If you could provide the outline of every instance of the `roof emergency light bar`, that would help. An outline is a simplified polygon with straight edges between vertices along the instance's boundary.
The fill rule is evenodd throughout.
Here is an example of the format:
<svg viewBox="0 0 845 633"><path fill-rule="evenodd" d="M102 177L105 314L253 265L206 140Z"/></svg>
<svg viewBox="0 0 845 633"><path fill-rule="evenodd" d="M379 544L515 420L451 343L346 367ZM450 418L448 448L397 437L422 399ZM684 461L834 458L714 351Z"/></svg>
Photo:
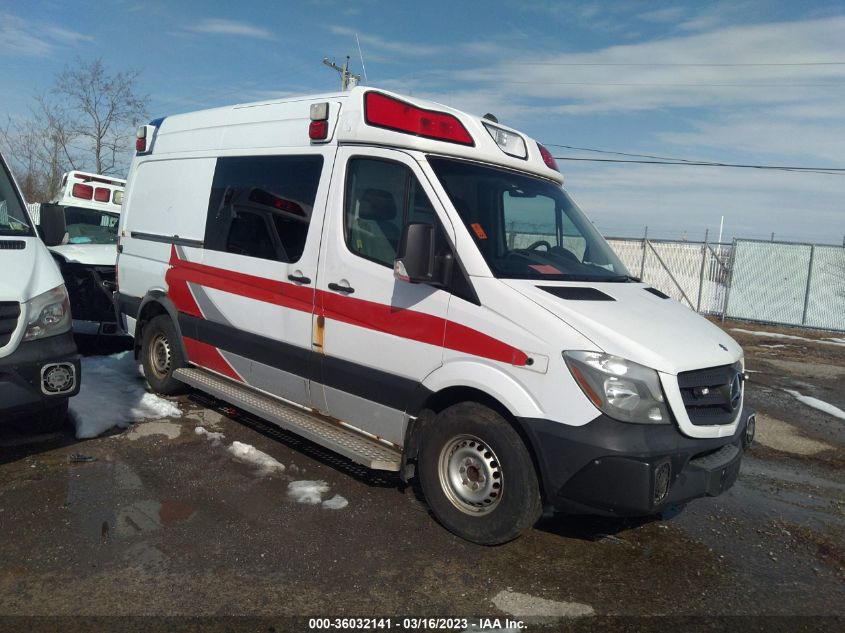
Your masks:
<svg viewBox="0 0 845 633"><path fill-rule="evenodd" d="M447 113L425 109L375 91L365 93L364 102L364 113L366 124L426 138L470 146L476 145L472 137L457 117Z"/></svg>

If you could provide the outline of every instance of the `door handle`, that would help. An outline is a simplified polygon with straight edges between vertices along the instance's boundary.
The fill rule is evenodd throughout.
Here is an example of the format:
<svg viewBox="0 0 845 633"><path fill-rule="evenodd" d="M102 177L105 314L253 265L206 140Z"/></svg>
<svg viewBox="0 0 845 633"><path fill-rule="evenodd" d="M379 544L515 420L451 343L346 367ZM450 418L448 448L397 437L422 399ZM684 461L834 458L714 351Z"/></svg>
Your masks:
<svg viewBox="0 0 845 633"><path fill-rule="evenodd" d="M328 289L345 294L350 294L354 293L354 289L348 285L344 286L333 282L328 284Z"/></svg>
<svg viewBox="0 0 845 633"><path fill-rule="evenodd" d="M288 279L293 282L300 284L304 284L306 285L311 283L310 278L301 275L297 275L289 274Z"/></svg>

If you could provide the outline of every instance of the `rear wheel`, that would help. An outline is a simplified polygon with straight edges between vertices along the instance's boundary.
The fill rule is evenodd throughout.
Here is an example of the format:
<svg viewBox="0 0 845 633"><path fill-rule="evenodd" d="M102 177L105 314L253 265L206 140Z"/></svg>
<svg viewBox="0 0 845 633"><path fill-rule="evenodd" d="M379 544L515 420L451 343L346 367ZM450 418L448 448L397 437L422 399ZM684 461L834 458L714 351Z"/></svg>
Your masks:
<svg viewBox="0 0 845 633"><path fill-rule="evenodd" d="M181 351L181 347L178 343L178 335L170 317L166 315L160 315L149 321L143 328L141 351L141 360L147 382L156 393L167 395L176 395L185 391L186 385L173 377L173 371L185 365L185 359Z"/></svg>
<svg viewBox="0 0 845 633"><path fill-rule="evenodd" d="M461 403L444 410L424 432L419 455L420 486L437 520L455 534L470 541L485 545L494 545L510 541L532 526L541 515L542 509L538 480L529 452L516 431L500 414L478 403Z"/></svg>

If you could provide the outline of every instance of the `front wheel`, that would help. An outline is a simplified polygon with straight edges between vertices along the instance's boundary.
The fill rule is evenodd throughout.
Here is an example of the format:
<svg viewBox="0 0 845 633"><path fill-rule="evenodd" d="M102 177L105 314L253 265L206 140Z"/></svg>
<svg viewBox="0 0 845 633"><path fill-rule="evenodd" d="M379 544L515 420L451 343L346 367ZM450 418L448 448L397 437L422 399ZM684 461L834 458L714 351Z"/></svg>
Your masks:
<svg viewBox="0 0 845 633"><path fill-rule="evenodd" d="M532 526L541 515L542 507L537 476L532 459L520 436L504 418L492 409L476 403L461 403L442 411L424 432L419 455L420 486L437 520L455 534L467 540L484 545L494 545L511 541Z"/></svg>
<svg viewBox="0 0 845 633"><path fill-rule="evenodd" d="M165 395L176 395L185 391L186 385L173 377L173 371L185 365L185 360L182 354L176 330L170 317L166 315L160 315L149 321L143 328L141 351L141 360L145 376L152 389L157 393Z"/></svg>

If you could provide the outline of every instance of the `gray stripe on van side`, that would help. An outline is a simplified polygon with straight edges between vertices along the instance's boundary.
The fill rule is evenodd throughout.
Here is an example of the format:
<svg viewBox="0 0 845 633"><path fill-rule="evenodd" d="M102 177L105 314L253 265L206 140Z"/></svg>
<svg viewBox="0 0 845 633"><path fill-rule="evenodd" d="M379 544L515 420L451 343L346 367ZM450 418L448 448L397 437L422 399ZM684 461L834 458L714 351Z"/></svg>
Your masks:
<svg viewBox="0 0 845 633"><path fill-rule="evenodd" d="M201 285L191 282L187 283L202 313L206 319L222 324L231 325Z"/></svg>
<svg viewBox="0 0 845 633"><path fill-rule="evenodd" d="M219 350L222 355L245 381L251 386L273 395L279 396L294 403L306 406L310 406L307 387L305 378L261 363L224 350Z"/></svg>

